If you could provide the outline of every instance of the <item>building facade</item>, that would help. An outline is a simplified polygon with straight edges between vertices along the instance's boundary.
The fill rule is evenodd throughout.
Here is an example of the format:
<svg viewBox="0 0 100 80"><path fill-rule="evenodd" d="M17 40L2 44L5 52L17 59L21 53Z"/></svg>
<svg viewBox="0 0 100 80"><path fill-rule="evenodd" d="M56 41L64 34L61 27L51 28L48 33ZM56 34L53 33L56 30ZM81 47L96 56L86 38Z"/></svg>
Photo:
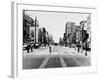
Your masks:
<svg viewBox="0 0 100 80"><path fill-rule="evenodd" d="M29 43L30 41L30 28L33 22L33 19L29 16L24 13L23 16L23 43Z"/></svg>
<svg viewBox="0 0 100 80"><path fill-rule="evenodd" d="M87 33L89 34L88 43L89 47L91 47L91 14L89 14L87 18Z"/></svg>
<svg viewBox="0 0 100 80"><path fill-rule="evenodd" d="M72 41L75 31L75 23L73 22L67 22L65 26L64 41L65 45L71 45L73 43L73 39Z"/></svg>
<svg viewBox="0 0 100 80"><path fill-rule="evenodd" d="M76 44L79 44L81 40L81 27L77 25L75 25L75 32Z"/></svg>
<svg viewBox="0 0 100 80"><path fill-rule="evenodd" d="M26 15L24 11L23 13L23 43L27 43L31 42L34 43L38 43L38 30L39 24L36 16L35 19L31 18L27 13Z"/></svg>
<svg viewBox="0 0 100 80"><path fill-rule="evenodd" d="M32 42L34 43L38 43L38 37L39 25L37 18L36 16L35 19L30 28L30 37Z"/></svg>

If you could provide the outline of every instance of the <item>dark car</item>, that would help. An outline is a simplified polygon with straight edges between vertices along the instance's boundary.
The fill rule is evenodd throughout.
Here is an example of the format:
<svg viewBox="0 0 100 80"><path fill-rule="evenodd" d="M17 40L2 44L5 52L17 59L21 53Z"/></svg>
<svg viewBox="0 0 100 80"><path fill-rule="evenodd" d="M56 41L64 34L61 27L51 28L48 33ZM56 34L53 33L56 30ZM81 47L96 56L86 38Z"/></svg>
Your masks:
<svg viewBox="0 0 100 80"><path fill-rule="evenodd" d="M27 50L27 44L24 44L23 46L23 50Z"/></svg>
<svg viewBox="0 0 100 80"><path fill-rule="evenodd" d="M56 46L59 44L57 43L53 44Z"/></svg>
<svg viewBox="0 0 100 80"><path fill-rule="evenodd" d="M34 44L34 49L36 49L40 48L41 44Z"/></svg>

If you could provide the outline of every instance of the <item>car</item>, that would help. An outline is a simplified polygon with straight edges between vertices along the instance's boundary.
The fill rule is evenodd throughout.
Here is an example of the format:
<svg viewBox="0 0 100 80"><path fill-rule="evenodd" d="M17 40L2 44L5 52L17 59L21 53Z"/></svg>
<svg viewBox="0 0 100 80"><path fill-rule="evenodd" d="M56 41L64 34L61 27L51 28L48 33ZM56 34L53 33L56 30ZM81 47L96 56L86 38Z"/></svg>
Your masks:
<svg viewBox="0 0 100 80"><path fill-rule="evenodd" d="M55 46L59 45L57 44L59 43L55 43Z"/></svg>
<svg viewBox="0 0 100 80"><path fill-rule="evenodd" d="M34 43L34 49L40 48L41 44L36 43L35 45Z"/></svg>
<svg viewBox="0 0 100 80"><path fill-rule="evenodd" d="M23 50L26 50L27 48L27 44L24 44L23 46Z"/></svg>

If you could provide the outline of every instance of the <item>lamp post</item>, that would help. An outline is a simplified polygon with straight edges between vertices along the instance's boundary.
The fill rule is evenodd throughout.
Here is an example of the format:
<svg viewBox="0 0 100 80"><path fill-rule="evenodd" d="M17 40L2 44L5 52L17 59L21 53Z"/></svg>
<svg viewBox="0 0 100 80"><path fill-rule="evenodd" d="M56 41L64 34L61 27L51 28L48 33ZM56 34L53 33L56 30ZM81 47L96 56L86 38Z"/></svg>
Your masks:
<svg viewBox="0 0 100 80"><path fill-rule="evenodd" d="M80 52L83 52L83 36L84 38L83 34L84 28L84 24L83 22L82 33L82 43L81 41L82 45L81 48L82 46L82 51Z"/></svg>
<svg viewBox="0 0 100 80"><path fill-rule="evenodd" d="M82 28L81 31L82 31L81 34L82 38L81 36L81 43L80 41L81 47L81 54L83 51L83 41L84 37L83 39L84 35L83 37L84 32L83 34L84 28L84 22L86 21L81 21L80 24Z"/></svg>
<svg viewBox="0 0 100 80"><path fill-rule="evenodd" d="M35 45L37 43L36 40L36 36L37 32L36 31L37 29L36 28L39 26L37 22L37 17L35 17L35 25L34 23L35 28Z"/></svg>

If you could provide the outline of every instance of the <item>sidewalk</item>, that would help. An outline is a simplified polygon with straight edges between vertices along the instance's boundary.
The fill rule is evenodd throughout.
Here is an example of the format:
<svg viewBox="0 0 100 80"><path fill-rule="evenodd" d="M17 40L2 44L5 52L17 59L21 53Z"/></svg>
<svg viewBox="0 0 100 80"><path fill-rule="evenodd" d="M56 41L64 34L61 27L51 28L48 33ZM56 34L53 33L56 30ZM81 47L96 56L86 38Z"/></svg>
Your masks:
<svg viewBox="0 0 100 80"><path fill-rule="evenodd" d="M31 52L31 49L29 53L27 53L27 50L24 50L23 53L26 54L35 54L45 50L48 49L48 46L44 47L40 47L39 49L33 49L33 52Z"/></svg>
<svg viewBox="0 0 100 80"><path fill-rule="evenodd" d="M68 53L72 55L84 55L85 57L85 51L84 49L81 53L81 49L79 53L76 48L76 51L75 48L72 48L66 47ZM91 51L87 51L87 56L90 56L91 55Z"/></svg>

